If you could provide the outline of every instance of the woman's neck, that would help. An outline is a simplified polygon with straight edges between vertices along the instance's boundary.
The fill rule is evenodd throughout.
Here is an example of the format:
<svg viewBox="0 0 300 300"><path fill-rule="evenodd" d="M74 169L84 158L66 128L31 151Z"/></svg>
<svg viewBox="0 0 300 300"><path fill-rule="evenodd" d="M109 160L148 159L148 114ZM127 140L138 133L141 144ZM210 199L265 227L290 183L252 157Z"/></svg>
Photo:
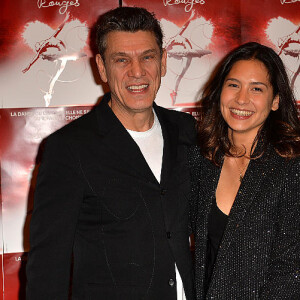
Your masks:
<svg viewBox="0 0 300 300"><path fill-rule="evenodd" d="M229 131L229 138L233 146L233 149L231 149L232 153L232 154L241 155L248 157L250 157L251 151L256 135L252 136L248 134L238 133L233 133Z"/></svg>

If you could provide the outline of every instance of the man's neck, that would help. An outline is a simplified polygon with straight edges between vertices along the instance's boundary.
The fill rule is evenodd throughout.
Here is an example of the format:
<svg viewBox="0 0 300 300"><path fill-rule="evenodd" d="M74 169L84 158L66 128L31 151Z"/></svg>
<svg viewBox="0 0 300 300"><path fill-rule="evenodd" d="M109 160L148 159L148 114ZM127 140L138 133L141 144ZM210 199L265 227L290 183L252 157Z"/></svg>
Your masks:
<svg viewBox="0 0 300 300"><path fill-rule="evenodd" d="M146 110L134 112L130 112L123 110L122 111L114 109L114 106L111 105L111 100L108 104L111 108L114 113L119 120L126 129L134 131L143 132L148 130L153 127L154 117L153 109L152 107Z"/></svg>

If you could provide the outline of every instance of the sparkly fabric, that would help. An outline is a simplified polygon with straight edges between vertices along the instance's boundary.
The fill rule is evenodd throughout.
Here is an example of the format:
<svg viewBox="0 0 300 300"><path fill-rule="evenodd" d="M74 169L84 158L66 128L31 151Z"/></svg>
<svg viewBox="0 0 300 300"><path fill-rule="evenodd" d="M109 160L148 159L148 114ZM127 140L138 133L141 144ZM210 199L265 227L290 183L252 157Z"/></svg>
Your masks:
<svg viewBox="0 0 300 300"><path fill-rule="evenodd" d="M271 146L260 159L251 160L232 207L220 246L207 295L204 295L203 288L206 253L208 217L219 178L221 169L215 166L209 161L201 156L198 147L190 148L189 160L192 176L192 191L190 215L192 229L195 236L195 270L197 299L243 300L252 299L265 299L280 300L287 299L300 300L300 180L300 158L288 161L277 155Z"/></svg>

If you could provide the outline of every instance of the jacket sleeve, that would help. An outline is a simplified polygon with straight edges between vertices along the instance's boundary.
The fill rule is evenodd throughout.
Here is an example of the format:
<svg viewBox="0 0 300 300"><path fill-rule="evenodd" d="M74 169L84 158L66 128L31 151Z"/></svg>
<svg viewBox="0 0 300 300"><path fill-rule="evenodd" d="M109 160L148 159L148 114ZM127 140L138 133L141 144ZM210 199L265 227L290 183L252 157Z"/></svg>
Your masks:
<svg viewBox="0 0 300 300"><path fill-rule="evenodd" d="M278 209L279 211L277 222L277 233L273 243L269 267L267 275L267 282L263 288L260 299L300 299L300 213L300 160L298 159L293 164L288 174L287 174Z"/></svg>
<svg viewBox="0 0 300 300"><path fill-rule="evenodd" d="M30 226L30 241L31 247L28 258L27 269L27 294L26 300L42 300L68 299L72 251L74 236L80 208L83 196L83 180L80 174L80 168L78 160L76 160L69 146L62 135L58 132L47 139L46 145L38 175L34 201L34 208Z"/></svg>

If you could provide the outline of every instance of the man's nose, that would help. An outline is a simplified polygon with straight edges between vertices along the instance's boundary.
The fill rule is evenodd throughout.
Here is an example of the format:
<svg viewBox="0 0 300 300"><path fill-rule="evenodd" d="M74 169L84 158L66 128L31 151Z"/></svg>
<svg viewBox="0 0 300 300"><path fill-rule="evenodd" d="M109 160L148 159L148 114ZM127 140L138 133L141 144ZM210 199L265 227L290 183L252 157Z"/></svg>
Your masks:
<svg viewBox="0 0 300 300"><path fill-rule="evenodd" d="M145 71L142 63L138 60L133 60L131 64L131 66L129 72L129 76L137 78L143 77L141 76L145 75Z"/></svg>

